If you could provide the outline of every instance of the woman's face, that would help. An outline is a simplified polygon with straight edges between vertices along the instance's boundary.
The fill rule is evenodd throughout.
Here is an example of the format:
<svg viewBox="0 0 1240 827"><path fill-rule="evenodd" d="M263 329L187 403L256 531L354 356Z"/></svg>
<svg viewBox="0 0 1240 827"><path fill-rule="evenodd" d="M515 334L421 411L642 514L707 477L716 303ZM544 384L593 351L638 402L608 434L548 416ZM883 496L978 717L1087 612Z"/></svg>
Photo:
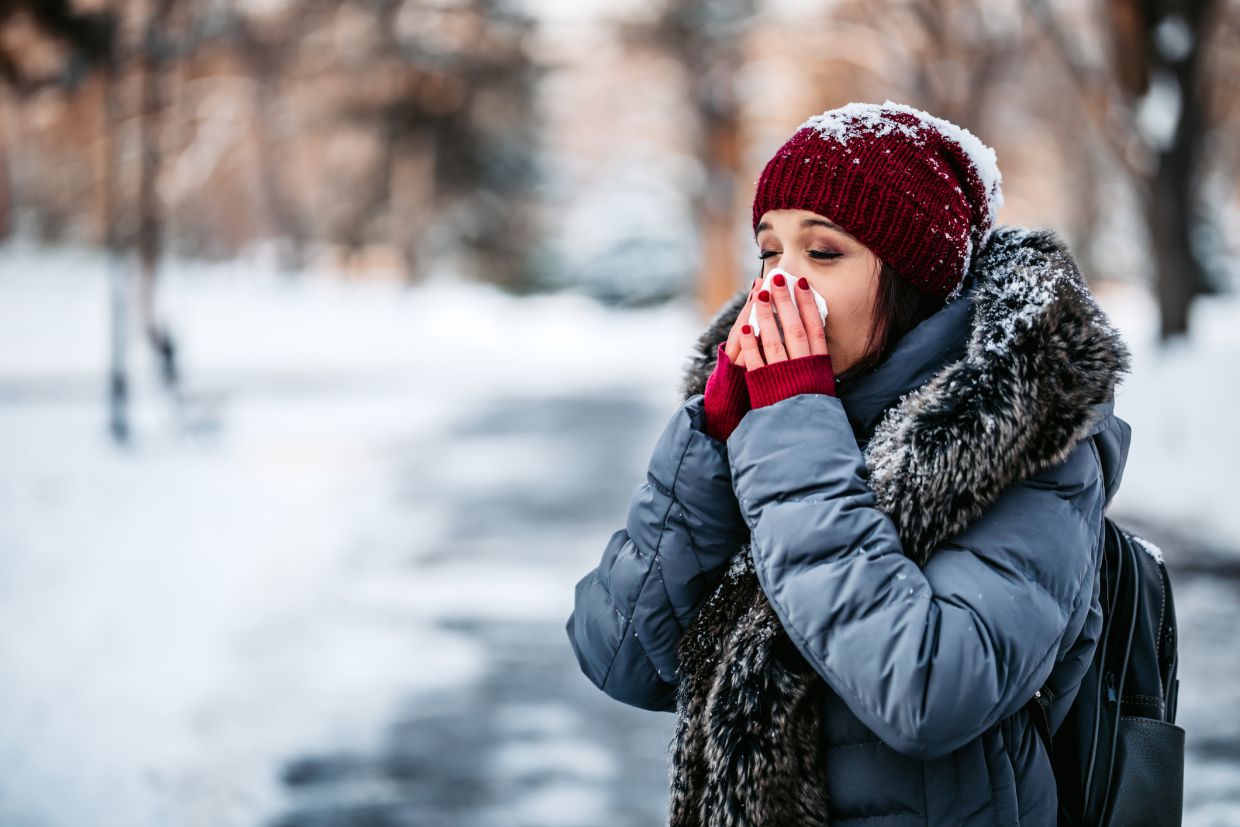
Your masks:
<svg viewBox="0 0 1240 827"><path fill-rule="evenodd" d="M836 374L844 372L862 357L872 320L881 264L880 259L866 247L824 216L801 209L779 209L765 212L757 228L756 238L764 276L778 266L798 277L805 277L816 291L822 294L828 306L825 333L833 368Z"/></svg>

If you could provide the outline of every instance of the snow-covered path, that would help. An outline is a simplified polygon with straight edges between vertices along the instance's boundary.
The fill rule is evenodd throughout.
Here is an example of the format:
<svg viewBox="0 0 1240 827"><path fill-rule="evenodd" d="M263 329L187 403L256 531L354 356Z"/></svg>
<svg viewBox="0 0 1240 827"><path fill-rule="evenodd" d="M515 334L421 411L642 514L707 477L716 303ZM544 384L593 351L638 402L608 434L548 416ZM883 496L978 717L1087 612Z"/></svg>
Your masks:
<svg viewBox="0 0 1240 827"><path fill-rule="evenodd" d="M450 521L446 538L433 555L398 563L371 596L375 605L402 605L410 599L410 580L419 580L417 602L435 599L444 631L461 635L481 651L481 670L465 685L410 696L387 727L385 742L366 752L341 752L328 745L301 755L285 767L295 802L279 824L285 827L310 827L335 816L340 824L483 825L659 824L665 805L666 771L661 747L670 737L671 717L651 715L610 702L580 675L564 633L574 580L594 564L642 469L635 459L654 435L647 431L656 414L642 399L618 389L604 394L565 394L538 400L497 396L487 408L469 412L434 441L403 448L402 497L410 502L433 500ZM456 472L429 478L421 472L422 463ZM481 484L475 475L489 464L496 468L489 484Z"/></svg>
<svg viewBox="0 0 1240 827"><path fill-rule="evenodd" d="M664 811L670 717L631 709L608 700L579 673L563 632L575 581L597 562L672 406L682 357L701 323L687 303L638 312L612 312L570 295L516 301L484 288L437 281L416 289L307 280L288 284L252 266L174 266L159 295L182 345L190 400L176 410L158 393L149 360L135 344L135 444L121 451L106 442L102 391L106 333L105 266L93 254L0 249L0 725L0 825L193 825L633 825L659 823ZM1224 426L1237 390L1219 380L1240 355L1235 301L1204 307L1197 341L1167 356L1148 348L1149 308L1137 294L1115 293L1109 306L1134 345L1139 365L1117 404L1134 429L1133 451L1114 514L1139 516L1175 570L1183 649L1181 719L1189 728L1188 825L1240 824L1240 651L1231 632L1240 613L1240 516L1233 506L1240 436Z"/></svg>
<svg viewBox="0 0 1240 827"><path fill-rule="evenodd" d="M466 698L512 673L494 666L538 641L561 670L574 665L563 632L576 578L594 562L606 526L622 514L630 482L639 471L631 444L652 441L649 388L671 388L677 366L655 356L674 350L692 315L687 305L638 314L613 314L575 296L519 301L479 288L436 281L416 290L308 279L300 285L239 268L173 268L160 296L182 346L189 401L176 409L159 393L145 352L132 343L135 445L119 451L105 439L102 387L107 324L105 266L95 255L8 249L0 259L0 656L0 825L254 825L313 805L407 795L410 786L308 784L305 769L321 755L378 755L402 721L449 720L433 704ZM452 729L406 740L446 772L454 762L484 774L486 756L518 775L529 750L455 749ZM615 425L607 453L618 465L590 470L577 448L593 446L569 416L564 433L544 430L562 393L584 400L594 423ZM518 735L568 721L567 734L580 733L582 709L516 692L508 725ZM652 723L635 710L615 710L576 674L557 682L624 721L619 731L640 731ZM602 759L566 736L534 760L579 763L597 781ZM528 803L534 825L567 794L562 778ZM483 693L459 723L508 713ZM478 623L525 633L525 647L479 633ZM569 521L530 511L542 501L580 513ZM597 813L612 806L591 790Z"/></svg>

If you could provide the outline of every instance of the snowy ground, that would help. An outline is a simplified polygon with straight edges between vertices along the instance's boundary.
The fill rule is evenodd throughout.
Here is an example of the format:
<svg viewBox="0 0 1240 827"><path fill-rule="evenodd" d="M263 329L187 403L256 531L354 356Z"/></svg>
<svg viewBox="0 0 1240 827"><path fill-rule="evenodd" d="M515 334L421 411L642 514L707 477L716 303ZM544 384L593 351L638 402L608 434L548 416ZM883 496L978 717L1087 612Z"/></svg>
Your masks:
<svg viewBox="0 0 1240 827"><path fill-rule="evenodd" d="M683 357L702 323L688 303L637 312L612 312L570 295L518 301L480 287L437 281L420 288L275 278L258 265L175 266L161 289L160 302L182 345L189 398L176 407L158 391L149 359L135 343L130 350L135 381L134 445L121 451L106 441L102 392L107 338L106 264L93 254L0 248L0 749L0 825L177 825L316 827L327 825L649 825L663 819L670 717L626 708L600 695L578 671L563 631L576 580L597 562L672 406ZM1135 430L1128 469L1113 511L1161 541L1175 572L1182 641L1181 720L1189 730L1188 825L1240 824L1240 647L1233 631L1240 612L1240 511L1234 507L1240 439L1226 424L1237 399L1233 367L1240 358L1240 302L1219 299L1198 308L1194 341L1165 355L1153 349L1153 311L1143 294L1118 288L1101 294L1138 358L1136 374L1120 390L1118 409Z"/></svg>

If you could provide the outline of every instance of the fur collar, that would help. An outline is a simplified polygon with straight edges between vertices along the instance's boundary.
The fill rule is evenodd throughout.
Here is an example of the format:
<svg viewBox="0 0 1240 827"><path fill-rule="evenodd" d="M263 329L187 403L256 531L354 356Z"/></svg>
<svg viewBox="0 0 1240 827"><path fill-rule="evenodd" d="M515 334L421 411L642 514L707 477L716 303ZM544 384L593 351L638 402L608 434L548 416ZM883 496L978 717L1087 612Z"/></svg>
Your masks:
<svg viewBox="0 0 1240 827"><path fill-rule="evenodd" d="M1092 296L1065 242L1053 231L1007 226L996 228L973 263L959 295L907 334L871 373L840 385L838 392L864 451L879 506L898 518L900 533L909 555L921 563L938 544L959 532L989 506L1009 483L1065 458L1077 441L1093 431L1110 411L1116 385L1130 369L1130 352ZM717 345L724 340L746 297L742 290L715 315L699 338L681 384L683 399L703 391L714 364Z"/></svg>

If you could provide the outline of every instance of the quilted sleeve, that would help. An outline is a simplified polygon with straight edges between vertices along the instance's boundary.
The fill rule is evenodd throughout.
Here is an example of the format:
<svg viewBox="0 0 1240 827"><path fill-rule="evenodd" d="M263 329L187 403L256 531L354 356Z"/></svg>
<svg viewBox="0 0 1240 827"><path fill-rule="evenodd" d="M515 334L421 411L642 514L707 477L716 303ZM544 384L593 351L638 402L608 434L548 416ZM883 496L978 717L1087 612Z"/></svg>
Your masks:
<svg viewBox="0 0 1240 827"><path fill-rule="evenodd" d="M569 640L583 673L609 696L633 706L650 710L674 711L678 661L675 648L748 533L732 489L725 445L703 431L703 394L696 394L680 405L657 441L649 461L645 480L637 486L629 501L625 525L610 536L599 564L576 583L573 610L565 624Z"/></svg>
<svg viewBox="0 0 1240 827"><path fill-rule="evenodd" d="M963 746L1025 703L1049 675L1064 641L1071 639L1088 617L1093 591L1103 495L1098 465L1085 439L1062 463L1009 486L982 516L934 553L923 569L905 556L894 522L877 504L863 476L866 467L838 397L802 394L750 412L728 442L730 465L742 513L752 532L752 551L760 584L797 648L860 719L893 749L925 761Z"/></svg>

